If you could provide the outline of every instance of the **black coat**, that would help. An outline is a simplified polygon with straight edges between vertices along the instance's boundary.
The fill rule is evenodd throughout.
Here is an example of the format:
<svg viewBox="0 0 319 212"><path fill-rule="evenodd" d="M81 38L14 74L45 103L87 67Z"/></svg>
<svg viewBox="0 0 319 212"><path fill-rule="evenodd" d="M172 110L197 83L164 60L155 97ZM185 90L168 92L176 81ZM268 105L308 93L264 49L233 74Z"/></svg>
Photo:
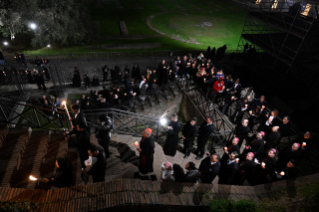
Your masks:
<svg viewBox="0 0 319 212"><path fill-rule="evenodd" d="M267 183L267 175L269 174L273 174L274 172L276 161L275 157L271 158L269 157L267 157L260 161L260 165L256 165L256 173L255 177L256 181L256 184L260 184ZM265 164L265 168L263 168L262 169L261 164L263 161Z"/></svg>
<svg viewBox="0 0 319 212"><path fill-rule="evenodd" d="M245 160L239 165L238 170L237 178L236 180L238 184L243 185L244 181L246 180L251 184L253 184L254 180L255 170L255 164L253 160Z"/></svg>
<svg viewBox="0 0 319 212"><path fill-rule="evenodd" d="M314 144L314 142L313 138L308 139L304 139L304 135L301 135L297 137L294 141L296 143L300 144L300 146L301 148L304 141L306 144L306 146L302 148L304 148L304 149L303 151L300 147L301 152L303 153L303 152L311 150Z"/></svg>
<svg viewBox="0 0 319 212"><path fill-rule="evenodd" d="M151 136L148 138L144 138L144 136L141 140L140 145L141 152L140 153L140 158L139 171L144 174L146 174L152 172L153 172L153 167L154 153L155 145L154 138L155 137Z"/></svg>
<svg viewBox="0 0 319 212"><path fill-rule="evenodd" d="M62 170L58 168L56 171L54 178L53 176L53 181L50 177L48 183L53 186L56 187L60 188L65 187L69 187L73 185L73 179L72 175L73 167L71 163L69 162L67 162L67 167L66 167Z"/></svg>
<svg viewBox="0 0 319 212"><path fill-rule="evenodd" d="M271 149L271 148L275 148L278 144L280 137L281 139L280 132L278 131L276 132L272 132L269 134L268 135L266 138L265 151L267 151Z"/></svg>
<svg viewBox="0 0 319 212"><path fill-rule="evenodd" d="M72 123L74 127L74 129L69 133L72 134L73 134L77 132L76 127L77 125L81 123L85 125L87 128L88 126L84 113L81 110L75 119L75 114L72 119Z"/></svg>
<svg viewBox="0 0 319 212"><path fill-rule="evenodd" d="M110 125L106 124L107 125L101 125L97 128L96 133L96 138L98 139L98 143L104 148L105 154L107 158L109 157L109 153L110 135L109 136L110 129Z"/></svg>
<svg viewBox="0 0 319 212"><path fill-rule="evenodd" d="M238 169L238 165L236 161L232 162L228 164L228 160L224 162L223 162L220 168L219 175L219 184L224 184L231 185L235 184L235 180L237 173Z"/></svg>
<svg viewBox="0 0 319 212"><path fill-rule="evenodd" d="M194 140L197 135L198 132L198 128L196 124L193 127L190 123L190 122L191 121L187 122L183 129L182 134L185 138L185 140L184 141L188 143L193 143Z"/></svg>
<svg viewBox="0 0 319 212"><path fill-rule="evenodd" d="M250 147L252 147L248 150L254 153L255 154L261 152L263 148L264 144L264 139L255 139L250 143Z"/></svg>
<svg viewBox="0 0 319 212"><path fill-rule="evenodd" d="M103 182L104 180L105 175L105 171L107 164L107 162L104 151L103 150L99 150L99 154L97 156L97 162L93 164L93 165L89 171L87 173L88 175L92 175L93 181L94 183L99 182Z"/></svg>
<svg viewBox="0 0 319 212"><path fill-rule="evenodd" d="M290 128L290 124L288 123L286 124L281 124L279 128L280 135L281 137L285 137L291 135Z"/></svg>
<svg viewBox="0 0 319 212"><path fill-rule="evenodd" d="M178 121L174 122L172 121L167 125L170 126L174 129L172 129L168 130L167 135L166 141L164 147L164 152L166 155L175 156L178 143L178 134L180 130L180 122Z"/></svg>
<svg viewBox="0 0 319 212"><path fill-rule="evenodd" d="M207 122L205 120L201 125L198 131L198 140L200 140L200 142L207 142L207 139L208 141L210 135L214 130L214 128L212 124L211 124L207 126Z"/></svg>
<svg viewBox="0 0 319 212"><path fill-rule="evenodd" d="M234 146L231 142L226 145L228 153L228 154L226 153L225 152L220 160L222 164L223 163L225 162L229 159L229 155L233 152L235 152L235 151L239 153L240 151L240 149L238 145L236 145Z"/></svg>
<svg viewBox="0 0 319 212"><path fill-rule="evenodd" d="M187 171L184 177L184 181L182 182L191 183L196 183L199 177L199 171L197 170L189 170L191 171Z"/></svg>
<svg viewBox="0 0 319 212"><path fill-rule="evenodd" d="M91 146L90 139L90 134L88 130L85 130L81 132L77 132L76 135L77 140L76 138L77 145L76 145L79 149L88 151Z"/></svg>
<svg viewBox="0 0 319 212"><path fill-rule="evenodd" d="M239 123L236 127L234 131L234 133L236 136L237 137L238 137L240 141L239 142L239 147L243 141L247 136L250 131L250 128L247 126L245 127L241 125L243 124Z"/></svg>
<svg viewBox="0 0 319 212"><path fill-rule="evenodd" d="M214 179L219 173L219 172L221 165L219 161L212 165L211 166L211 162L210 157L206 157L206 158L202 160L200 165L199 167L200 177L202 181L202 183L212 183L212 182Z"/></svg>
<svg viewBox="0 0 319 212"><path fill-rule="evenodd" d="M277 164L281 164L282 166L286 166L286 164L291 160L295 160L298 164L300 161L302 156L301 153L300 149L296 150L297 151L292 151L291 146L289 146L280 151L278 155L278 159Z"/></svg>

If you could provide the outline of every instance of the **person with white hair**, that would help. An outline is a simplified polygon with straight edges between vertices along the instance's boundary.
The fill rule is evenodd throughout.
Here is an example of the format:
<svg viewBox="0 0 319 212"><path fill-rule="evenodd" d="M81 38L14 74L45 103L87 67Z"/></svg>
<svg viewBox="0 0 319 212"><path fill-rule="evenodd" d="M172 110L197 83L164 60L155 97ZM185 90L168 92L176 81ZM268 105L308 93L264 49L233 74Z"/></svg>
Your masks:
<svg viewBox="0 0 319 212"><path fill-rule="evenodd" d="M161 179L164 180L173 180L173 181L175 180L174 175L174 173L172 163L171 163L168 161L164 162L163 162L161 166Z"/></svg>

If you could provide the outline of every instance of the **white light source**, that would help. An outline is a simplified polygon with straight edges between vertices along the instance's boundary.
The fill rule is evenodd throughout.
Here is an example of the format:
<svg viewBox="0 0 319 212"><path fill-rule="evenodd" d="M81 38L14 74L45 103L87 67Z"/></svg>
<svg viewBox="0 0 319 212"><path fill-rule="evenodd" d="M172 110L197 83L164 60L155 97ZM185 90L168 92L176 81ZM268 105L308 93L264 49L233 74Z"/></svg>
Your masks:
<svg viewBox="0 0 319 212"><path fill-rule="evenodd" d="M52 46L49 44L46 46L49 48Z"/></svg>
<svg viewBox="0 0 319 212"><path fill-rule="evenodd" d="M65 105L66 105L66 101L63 101L62 104Z"/></svg>
<svg viewBox="0 0 319 212"><path fill-rule="evenodd" d="M37 27L37 25L33 23L31 23L30 26L31 29L36 29Z"/></svg>
<svg viewBox="0 0 319 212"><path fill-rule="evenodd" d="M31 175L30 175L29 179L32 181L35 181L39 179L36 178Z"/></svg>
<svg viewBox="0 0 319 212"><path fill-rule="evenodd" d="M165 125L167 123L167 119L163 118L160 118L160 123L161 125Z"/></svg>
<svg viewBox="0 0 319 212"><path fill-rule="evenodd" d="M2 43L6 46L8 45L8 42L6 42Z"/></svg>

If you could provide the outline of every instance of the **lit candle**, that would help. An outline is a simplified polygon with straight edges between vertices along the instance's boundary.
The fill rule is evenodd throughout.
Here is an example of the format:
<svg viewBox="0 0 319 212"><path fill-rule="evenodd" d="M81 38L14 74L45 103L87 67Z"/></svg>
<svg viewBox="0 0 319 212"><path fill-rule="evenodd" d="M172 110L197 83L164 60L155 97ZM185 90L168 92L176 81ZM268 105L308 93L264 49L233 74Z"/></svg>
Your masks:
<svg viewBox="0 0 319 212"><path fill-rule="evenodd" d="M261 164L262 167L265 167L266 164L263 162Z"/></svg>
<svg viewBox="0 0 319 212"><path fill-rule="evenodd" d="M303 147L306 146L306 142L303 142L302 145Z"/></svg>
<svg viewBox="0 0 319 212"><path fill-rule="evenodd" d="M36 178L31 175L30 175L29 179L32 181L35 181L39 179L37 178Z"/></svg>
<svg viewBox="0 0 319 212"><path fill-rule="evenodd" d="M206 82L206 78L204 78L204 82Z"/></svg>
<svg viewBox="0 0 319 212"><path fill-rule="evenodd" d="M154 81L156 84L156 79Z"/></svg>
<svg viewBox="0 0 319 212"><path fill-rule="evenodd" d="M251 109L249 112L250 116L252 113Z"/></svg>
<svg viewBox="0 0 319 212"><path fill-rule="evenodd" d="M248 106L248 104L245 104L245 108L249 107Z"/></svg>
<svg viewBox="0 0 319 212"><path fill-rule="evenodd" d="M128 94L124 93L124 97L125 96Z"/></svg>
<svg viewBox="0 0 319 212"><path fill-rule="evenodd" d="M281 173L280 171L280 175L283 176L286 174L282 171Z"/></svg>
<svg viewBox="0 0 319 212"><path fill-rule="evenodd" d="M137 141L134 142L134 143L137 148L139 146L139 142Z"/></svg>
<svg viewBox="0 0 319 212"><path fill-rule="evenodd" d="M63 100L62 105L65 105L65 109L68 117L70 119L71 118L66 104L66 101L64 101ZM71 122L70 121L71 127L73 127L73 123Z"/></svg>
<svg viewBox="0 0 319 212"><path fill-rule="evenodd" d="M236 158L236 162L238 163L239 162L239 158Z"/></svg>
<svg viewBox="0 0 319 212"><path fill-rule="evenodd" d="M225 152L227 149L226 145L224 148Z"/></svg>

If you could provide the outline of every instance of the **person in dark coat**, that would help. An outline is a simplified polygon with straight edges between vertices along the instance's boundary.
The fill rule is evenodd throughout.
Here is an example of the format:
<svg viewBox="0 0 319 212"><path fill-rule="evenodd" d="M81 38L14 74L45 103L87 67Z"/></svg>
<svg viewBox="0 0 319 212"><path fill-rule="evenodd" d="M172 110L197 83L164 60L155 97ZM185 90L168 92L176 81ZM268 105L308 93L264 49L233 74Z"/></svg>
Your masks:
<svg viewBox="0 0 319 212"><path fill-rule="evenodd" d="M281 138L286 137L291 135L290 128L291 127L289 121L290 123L290 118L289 116L285 116L282 121L282 122L279 127L279 130Z"/></svg>
<svg viewBox="0 0 319 212"><path fill-rule="evenodd" d="M225 103L223 107L222 108L222 113L224 116L225 112L227 115L227 111L230 105L234 102L236 98L235 93L236 95L236 90L234 89L232 89L229 94L227 91L225 98Z"/></svg>
<svg viewBox="0 0 319 212"><path fill-rule="evenodd" d="M184 177L184 182L189 183L196 183L199 178L199 173L198 169L196 169L195 163L191 162L188 162L185 166L185 168L187 171Z"/></svg>
<svg viewBox="0 0 319 212"><path fill-rule="evenodd" d="M239 155L240 154L236 151L234 151L229 155L229 159L221 163L221 165L219 173L219 182L217 183L222 184L233 185L235 184L235 180L238 170L238 164L236 160L236 159Z"/></svg>
<svg viewBox="0 0 319 212"><path fill-rule="evenodd" d="M205 146L209 138L209 137L214 130L214 128L212 124L212 118L208 117L207 116L206 121L203 122L198 131L198 135L197 140L198 146L194 153L198 155L199 156L194 159L199 160L203 157L203 156L205 152Z"/></svg>
<svg viewBox="0 0 319 212"><path fill-rule="evenodd" d="M89 159L91 156L92 160L92 163L86 166L86 168L84 171L84 173L88 175L92 175L93 181L94 183L99 182L103 182L105 179L105 172L107 164L107 162L104 151L102 150L98 150L96 146L92 145L90 149L91 150L88 150Z"/></svg>
<svg viewBox="0 0 319 212"><path fill-rule="evenodd" d="M88 150L89 150L91 146L90 139L90 134L89 130L85 124L84 123L80 123L76 125L77 129L76 138L76 145L78 150L82 168L84 168L86 167L84 163L85 160L88 159Z"/></svg>
<svg viewBox="0 0 319 212"><path fill-rule="evenodd" d="M234 130L234 136L239 138L239 145L238 143L239 148L240 148L242 144L244 139L246 139L249 132L250 132L250 128L248 126L248 119L244 119L241 123L237 124L237 125Z"/></svg>
<svg viewBox="0 0 319 212"><path fill-rule="evenodd" d="M106 65L102 67L103 79L103 84L106 80L107 82L108 76L108 72L109 70L107 65Z"/></svg>
<svg viewBox="0 0 319 212"><path fill-rule="evenodd" d="M99 86L100 84L100 82L96 75L95 75L92 81L92 86Z"/></svg>
<svg viewBox="0 0 319 212"><path fill-rule="evenodd" d="M248 100L246 99L237 99L236 104L236 110L235 110L233 119L234 123L240 123L242 120L244 113L248 108Z"/></svg>
<svg viewBox="0 0 319 212"><path fill-rule="evenodd" d="M259 131L261 132L258 132L255 139L247 145L246 144L245 149L243 153L245 155L249 152L253 152L257 158L258 155L257 154L261 153L264 147L264 139L265 133L263 131Z"/></svg>
<svg viewBox="0 0 319 212"><path fill-rule="evenodd" d="M265 115L266 122L261 123L261 124L258 129L259 130L266 131L264 132L269 133L271 130L273 126L280 126L280 124L281 124L279 119L278 118L278 113L279 113L277 109L276 109L272 111L271 112L270 116L267 112Z"/></svg>
<svg viewBox="0 0 319 212"><path fill-rule="evenodd" d="M82 96L80 102L80 107L83 111L86 106L86 102L87 102L85 94L82 94Z"/></svg>
<svg viewBox="0 0 319 212"><path fill-rule="evenodd" d="M51 78L50 73L48 69L44 66L43 67L43 72L48 82Z"/></svg>
<svg viewBox="0 0 319 212"><path fill-rule="evenodd" d="M176 164L173 165L173 170L175 182L180 182L180 183L184 182L185 175L183 169L180 165Z"/></svg>
<svg viewBox="0 0 319 212"><path fill-rule="evenodd" d="M234 137L230 143L226 144L226 146L224 148L224 153L221 159L220 160L221 164L222 163L226 162L229 158L229 157L232 152L236 152L239 153L240 151L238 144L239 140L239 138L235 137Z"/></svg>
<svg viewBox="0 0 319 212"><path fill-rule="evenodd" d="M236 179L236 183L239 185L244 185L245 180L247 180L250 185L253 185L254 183L255 165L254 160L253 162L254 154L255 153L249 152L246 156L246 160L240 163L238 167L238 170Z"/></svg>
<svg viewBox="0 0 319 212"><path fill-rule="evenodd" d="M256 170L255 181L255 185L268 183L268 179L267 178L268 174L272 175L274 172L276 161L275 157L276 153L276 150L274 149L270 149L268 152L268 156L263 158L263 159L258 161L259 164L256 165Z"/></svg>
<svg viewBox="0 0 319 212"><path fill-rule="evenodd" d="M311 150L314 144L314 138L313 140L311 132L307 132L303 135L301 135L296 138L294 142L299 144L300 146L300 150L302 154L306 152L307 151Z"/></svg>
<svg viewBox="0 0 319 212"><path fill-rule="evenodd" d="M140 173L145 174L153 172L154 151L155 147L154 137L152 135L152 129L148 128L143 131L143 136L140 142L140 146L136 149L140 152L140 156L139 171Z"/></svg>
<svg viewBox="0 0 319 212"><path fill-rule="evenodd" d="M221 165L219 160L220 158L218 154L214 154L212 155L207 157L201 161L199 168L199 172L200 178L202 183L208 183L208 184L212 183L215 178L219 173L220 167Z"/></svg>
<svg viewBox="0 0 319 212"><path fill-rule="evenodd" d="M276 181L277 180L296 180L297 175L298 176L296 167L297 163L296 161L292 159L293 160L289 160L285 167L277 173L277 179L273 179Z"/></svg>
<svg viewBox="0 0 319 212"><path fill-rule="evenodd" d="M110 130L112 123L111 119L107 116L104 114L102 115L100 115L97 121L99 125L99 126L96 130L96 138L98 139L98 143L103 147L105 154L106 158L109 158L110 154L109 150L110 138Z"/></svg>
<svg viewBox="0 0 319 212"><path fill-rule="evenodd" d="M80 105L76 104L73 104L71 107L73 115L73 118L70 118L70 121L72 121L73 126L71 131L68 133L66 134L73 134L77 133L77 131L76 126L81 123L82 124L84 124L87 128L88 126L84 113L80 110Z"/></svg>
<svg viewBox="0 0 319 212"><path fill-rule="evenodd" d="M72 174L73 168L72 164L65 159L63 158L58 158L56 162L56 165L57 169L55 174L54 177L50 178L44 178L45 183L47 183L53 186L58 188L69 187L73 185L73 181Z"/></svg>
<svg viewBox="0 0 319 212"><path fill-rule="evenodd" d="M280 140L279 139L281 138L280 133L278 130L280 128L277 126L273 126L271 132L267 135L266 140L265 147L265 151L267 152L272 148L276 148Z"/></svg>
<svg viewBox="0 0 319 212"><path fill-rule="evenodd" d="M167 128L168 130L166 139L165 144L163 149L165 154L171 156L175 156L177 148L178 142L178 134L180 130L180 123L176 114L172 114L170 123L169 123Z"/></svg>
<svg viewBox="0 0 319 212"><path fill-rule="evenodd" d="M79 69L76 67L74 69L73 82L73 86L76 87L81 87L81 77Z"/></svg>
<svg viewBox="0 0 319 212"><path fill-rule="evenodd" d="M136 64L132 67L132 77L135 78L135 82L140 79L141 75L139 66Z"/></svg>
<svg viewBox="0 0 319 212"><path fill-rule="evenodd" d="M188 158L190 154L193 147L194 140L197 134L198 130L198 128L196 124L197 123L197 119L195 116L193 119L186 123L186 124L183 129L182 133L182 137L184 142L184 148L185 154L184 159Z"/></svg>
<svg viewBox="0 0 319 212"><path fill-rule="evenodd" d="M276 165L276 170L278 170L283 169L290 160L292 160L296 161L296 166L300 161L301 159L300 144L296 143L292 143L294 144L291 146L286 147L286 148L279 152L278 157L278 159Z"/></svg>
<svg viewBox="0 0 319 212"><path fill-rule="evenodd" d="M90 83L90 78L86 75L84 75L84 84L87 89L89 87L91 82Z"/></svg>

